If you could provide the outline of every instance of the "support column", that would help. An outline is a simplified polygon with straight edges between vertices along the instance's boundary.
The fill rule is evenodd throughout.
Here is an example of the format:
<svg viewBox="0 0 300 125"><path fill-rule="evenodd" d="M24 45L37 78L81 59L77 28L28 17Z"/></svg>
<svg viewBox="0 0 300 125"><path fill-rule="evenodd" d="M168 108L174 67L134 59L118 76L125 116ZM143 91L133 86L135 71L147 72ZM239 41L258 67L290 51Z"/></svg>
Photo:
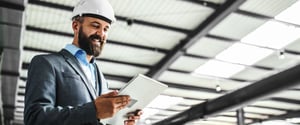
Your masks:
<svg viewBox="0 0 300 125"><path fill-rule="evenodd" d="M0 125L4 125L3 120L3 115L2 100L2 95L0 91ZM3 49L1 45L0 47L0 72L2 69L2 53ZM1 89L2 87L1 88L2 83L2 79L0 74L0 90L3 90Z"/></svg>
<svg viewBox="0 0 300 125"><path fill-rule="evenodd" d="M3 50L1 57L2 62L1 67L1 80L0 84L2 105L1 105L3 113L3 125L13 125L16 98L21 64L21 60L22 42L23 38L22 37L24 32L25 26L24 20L26 0L0 0L0 46Z"/></svg>
<svg viewBox="0 0 300 125"><path fill-rule="evenodd" d="M245 125L245 119L244 112L243 108L241 108L236 111L237 116L236 114L237 118L237 125Z"/></svg>

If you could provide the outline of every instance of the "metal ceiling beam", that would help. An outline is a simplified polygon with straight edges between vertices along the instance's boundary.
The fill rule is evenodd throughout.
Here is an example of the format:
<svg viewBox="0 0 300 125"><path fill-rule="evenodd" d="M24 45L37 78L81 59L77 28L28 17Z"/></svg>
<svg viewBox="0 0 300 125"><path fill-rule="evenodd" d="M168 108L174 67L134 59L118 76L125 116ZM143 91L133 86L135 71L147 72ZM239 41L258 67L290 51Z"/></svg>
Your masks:
<svg viewBox="0 0 300 125"><path fill-rule="evenodd" d="M48 29L41 28L33 26L27 25L26 26L26 30L29 31L39 32L48 34L59 35L60 36L69 37L73 38L75 36L71 33L64 32L58 31L56 31Z"/></svg>
<svg viewBox="0 0 300 125"><path fill-rule="evenodd" d="M125 46L130 47L141 49L149 50L152 51L156 51L161 53L165 53L164 54L168 52L168 50L159 48L155 48L149 47L138 45L130 44L122 42L120 42L112 40L107 40L108 45L109 44L113 44ZM73 39L73 34L71 33L69 33L57 31L46 29L36 27L28 25L26 25L26 30L31 31L45 33L50 34L63 36L68 37L72 37Z"/></svg>
<svg viewBox="0 0 300 125"><path fill-rule="evenodd" d="M284 120L288 118L295 118L300 117L300 110L296 110L298 111L289 111L285 114L277 116L270 117L269 120L278 120L279 119Z"/></svg>
<svg viewBox="0 0 300 125"><path fill-rule="evenodd" d="M226 42L234 43L235 42L239 41L239 40L225 37L223 36L218 36L210 34L208 34L204 37L220 40Z"/></svg>
<svg viewBox="0 0 300 125"><path fill-rule="evenodd" d="M298 100L290 99L286 98L282 98L272 97L274 98L270 98L270 100L275 101L289 103L296 104L300 105L300 101Z"/></svg>
<svg viewBox="0 0 300 125"><path fill-rule="evenodd" d="M0 7L2 7L16 10L23 11L25 10L25 5L24 4L20 4L14 1L5 0L1 0L0 3Z"/></svg>
<svg viewBox="0 0 300 125"><path fill-rule="evenodd" d="M130 23L132 23L128 26L136 24L147 26L154 27L162 29L174 31L186 34L190 32L190 30L178 28L177 27L173 27L165 25L154 23L144 21L132 18L120 16L116 16L117 20L126 21L124 22Z"/></svg>
<svg viewBox="0 0 300 125"><path fill-rule="evenodd" d="M228 0L222 5L211 15L202 23L192 32L183 40L178 43L162 60L147 73L147 75L155 79L157 79L163 72L167 70L172 63L185 53L186 49L187 49L195 43L201 38L208 34L209 31L213 28L226 17L230 14L238 9L238 7L246 0Z"/></svg>
<svg viewBox="0 0 300 125"><path fill-rule="evenodd" d="M133 19L129 17L124 17L117 15L115 15L117 19L117 20L126 21L124 22L130 21L134 21L131 23L138 24L146 26L159 28L167 30L170 30L183 33L186 34L191 31L188 30L179 28L165 25L149 22L141 20L135 19ZM72 12L73 11L73 7L71 6L62 5L54 3L44 1L36 0L28 0L29 3L32 4L48 7L53 8L64 10Z"/></svg>
<svg viewBox="0 0 300 125"><path fill-rule="evenodd" d="M300 65L291 68L257 82L243 88L237 90L215 99L207 101L206 103L202 103L195 106L179 114L172 117L159 122L153 125L165 125L182 124L187 122L193 120L209 116L221 112L233 109L236 109L253 102L267 97L272 94L279 91L300 83L300 76L299 78L300 70Z"/></svg>
<svg viewBox="0 0 300 125"><path fill-rule="evenodd" d="M187 90L194 91L198 91L212 93L219 93L221 94L227 92L223 90L219 92L216 91L216 89L207 88L194 86L190 85L178 84L169 82L161 81L163 83L167 85L168 85L169 88L177 88Z"/></svg>
<svg viewBox="0 0 300 125"><path fill-rule="evenodd" d="M286 50L285 48L284 52L296 55L300 55L300 52L291 50Z"/></svg>
<svg viewBox="0 0 300 125"><path fill-rule="evenodd" d="M42 6L53 8L59 9L72 12L74 7L70 6L62 5L49 2L38 0L28 0L28 3Z"/></svg>
<svg viewBox="0 0 300 125"><path fill-rule="evenodd" d="M217 4L206 0L183 0L181 1L185 1L197 4L208 7L215 9L217 9L220 5L221 4Z"/></svg>
<svg viewBox="0 0 300 125"><path fill-rule="evenodd" d="M296 118L300 117L300 110L296 110L298 111L289 111L285 114L274 116L269 116L269 118L264 120L265 119L256 119L253 121L247 124L248 125L250 125L254 123L258 123L256 122L260 123L264 121L271 120L285 120L291 118Z"/></svg>

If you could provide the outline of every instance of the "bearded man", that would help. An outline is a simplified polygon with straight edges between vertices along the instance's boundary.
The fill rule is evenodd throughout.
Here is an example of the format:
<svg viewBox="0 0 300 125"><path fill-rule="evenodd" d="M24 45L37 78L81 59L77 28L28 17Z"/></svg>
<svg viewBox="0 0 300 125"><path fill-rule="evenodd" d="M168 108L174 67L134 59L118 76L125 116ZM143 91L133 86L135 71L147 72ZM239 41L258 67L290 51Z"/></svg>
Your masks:
<svg viewBox="0 0 300 125"><path fill-rule="evenodd" d="M24 119L25 125L102 125L101 120L107 118L114 116L117 112L127 106L130 101L130 97L127 95L120 95L115 91L109 92L107 83L102 73L95 62L95 57L99 56L106 42L108 32L111 26L111 23L115 22L114 12L107 0L81 0L75 7L73 11L72 26L74 37L72 44L68 44L60 52L46 55L41 55L35 56L32 60L28 70L28 77L26 86ZM140 118L141 112L139 111L134 115L129 117L124 122L125 125L131 125L135 124L135 120Z"/></svg>

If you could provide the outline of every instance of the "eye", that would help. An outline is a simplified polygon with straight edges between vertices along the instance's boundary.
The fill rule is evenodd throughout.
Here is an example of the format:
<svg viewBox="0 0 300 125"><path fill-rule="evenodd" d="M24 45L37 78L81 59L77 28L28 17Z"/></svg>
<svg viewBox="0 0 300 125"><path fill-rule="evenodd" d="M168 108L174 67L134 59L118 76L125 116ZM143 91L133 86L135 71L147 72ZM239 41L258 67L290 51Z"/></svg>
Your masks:
<svg viewBox="0 0 300 125"><path fill-rule="evenodd" d="M104 28L104 30L106 33L109 29L108 28Z"/></svg>
<svg viewBox="0 0 300 125"><path fill-rule="evenodd" d="M96 23L91 23L91 26L95 28L100 28L100 24Z"/></svg>

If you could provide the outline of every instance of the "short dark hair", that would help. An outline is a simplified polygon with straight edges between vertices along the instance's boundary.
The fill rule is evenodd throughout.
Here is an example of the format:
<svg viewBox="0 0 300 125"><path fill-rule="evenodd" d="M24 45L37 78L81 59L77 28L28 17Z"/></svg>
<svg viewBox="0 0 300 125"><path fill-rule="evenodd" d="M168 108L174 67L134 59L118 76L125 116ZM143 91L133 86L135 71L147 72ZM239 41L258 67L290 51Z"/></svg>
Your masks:
<svg viewBox="0 0 300 125"><path fill-rule="evenodd" d="M83 16L82 16L76 15L78 16L74 16L72 19L72 21L79 21L77 22L83 23L84 19Z"/></svg>

